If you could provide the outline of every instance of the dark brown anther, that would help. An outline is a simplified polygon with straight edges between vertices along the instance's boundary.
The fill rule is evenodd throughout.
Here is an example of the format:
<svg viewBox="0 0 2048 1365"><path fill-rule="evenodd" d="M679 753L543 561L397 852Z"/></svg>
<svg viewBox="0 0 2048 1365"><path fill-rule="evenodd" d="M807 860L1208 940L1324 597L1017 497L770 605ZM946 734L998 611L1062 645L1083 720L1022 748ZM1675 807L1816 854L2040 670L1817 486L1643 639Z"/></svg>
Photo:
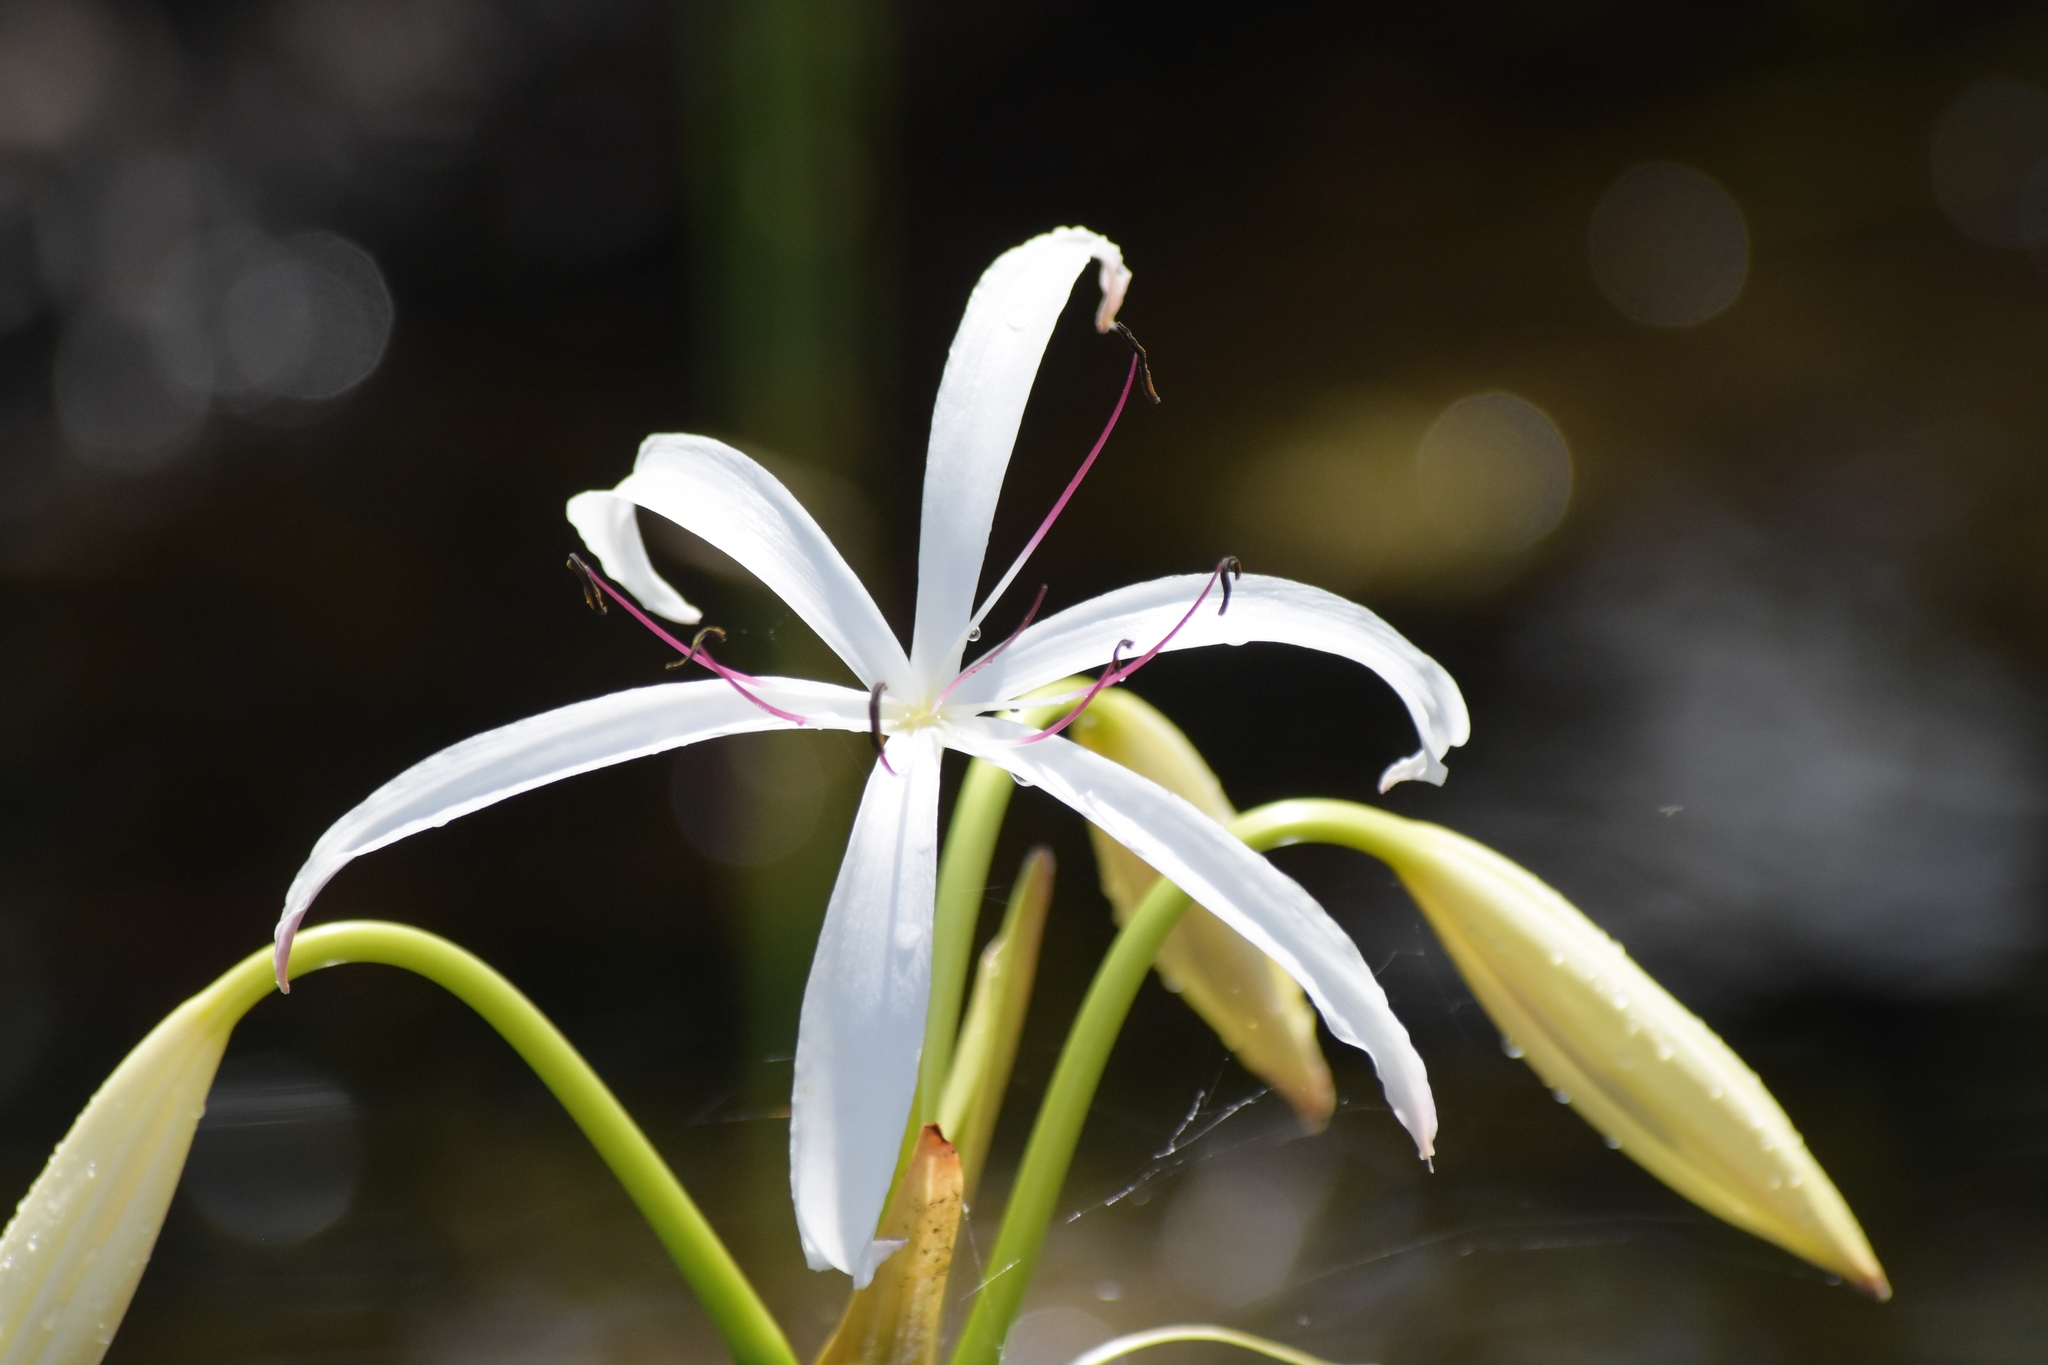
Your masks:
<svg viewBox="0 0 2048 1365"><path fill-rule="evenodd" d="M572 553L567 558L567 566L578 578L586 605L600 615L608 615L608 609L594 573L578 554Z"/></svg>
<svg viewBox="0 0 2048 1365"><path fill-rule="evenodd" d="M723 629L715 626L706 626L696 633L683 657L665 665L665 668L671 670L687 666L696 658L703 641L708 636L715 635L723 642L727 637Z"/></svg>
<svg viewBox="0 0 2048 1365"><path fill-rule="evenodd" d="M869 708L871 742L876 756L884 769L894 775L894 770L889 764L885 754L885 742L880 729L880 707L882 695L887 689L887 682L877 682L871 690Z"/></svg>
<svg viewBox="0 0 2048 1365"><path fill-rule="evenodd" d="M1236 555L1226 555L1217 565L1217 573L1222 592L1222 601L1219 607L1218 616L1227 613L1231 595L1233 578L1241 578L1243 572L1241 562Z"/></svg>
<svg viewBox="0 0 2048 1365"><path fill-rule="evenodd" d="M1120 321L1112 324L1115 330L1120 333L1131 347L1136 355L1144 382L1146 396L1152 404L1159 405L1161 399L1155 387L1146 350L1126 325Z"/></svg>

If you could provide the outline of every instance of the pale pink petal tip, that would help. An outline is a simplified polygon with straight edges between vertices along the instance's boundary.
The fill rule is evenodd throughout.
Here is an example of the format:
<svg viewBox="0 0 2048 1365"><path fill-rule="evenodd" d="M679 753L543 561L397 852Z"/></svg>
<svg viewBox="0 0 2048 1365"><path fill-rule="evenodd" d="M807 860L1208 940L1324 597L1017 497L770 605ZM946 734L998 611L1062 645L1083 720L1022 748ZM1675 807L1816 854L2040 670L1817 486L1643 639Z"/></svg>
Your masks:
<svg viewBox="0 0 2048 1365"><path fill-rule="evenodd" d="M1100 259L1099 282L1102 298L1096 315L1095 326L1099 333L1107 333L1114 323L1133 277L1131 272L1118 258L1106 257Z"/></svg>
<svg viewBox="0 0 2048 1365"><path fill-rule="evenodd" d="M302 919L302 915L289 916L277 926L274 934L275 946L273 962L276 981L280 992L286 994L290 993L289 964L291 951L296 931Z"/></svg>

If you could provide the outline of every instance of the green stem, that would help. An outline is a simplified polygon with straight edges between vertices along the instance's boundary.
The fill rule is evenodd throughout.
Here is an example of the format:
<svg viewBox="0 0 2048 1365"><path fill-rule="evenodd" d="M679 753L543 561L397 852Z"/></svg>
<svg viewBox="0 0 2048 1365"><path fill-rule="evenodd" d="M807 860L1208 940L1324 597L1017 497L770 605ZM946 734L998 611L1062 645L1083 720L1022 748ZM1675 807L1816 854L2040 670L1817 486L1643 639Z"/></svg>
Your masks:
<svg viewBox="0 0 2048 1365"><path fill-rule="evenodd" d="M919 1075L919 1112L914 1126L937 1122L951 1065L977 925L998 836L1015 785L1006 770L978 758L969 765L954 806L937 874L930 1000Z"/></svg>
<svg viewBox="0 0 2048 1365"><path fill-rule="evenodd" d="M314 927L297 936L290 963L292 977L346 962L382 963L412 971L449 990L499 1032L559 1100L624 1187L712 1317L740 1365L797 1365L785 1336L708 1222L640 1129L593 1070L538 1008L486 963L444 939L404 925L376 922L345 922ZM252 1004L271 988L270 952L266 949L243 961L224 978Z"/></svg>
<svg viewBox="0 0 2048 1365"><path fill-rule="evenodd" d="M1185 1324L1141 1331L1113 1339L1076 1357L1069 1365L1102 1365L1136 1352L1161 1345L1188 1342L1205 1342L1235 1346L1290 1365L1331 1365L1327 1361L1303 1351L1252 1334L1207 1324Z"/></svg>
<svg viewBox="0 0 2048 1365"><path fill-rule="evenodd" d="M1068 1035L1019 1166L985 1278L951 1360L953 1365L998 1365L1002 1343L1023 1302L1086 1119L1114 1042L1163 942L1192 901L1162 877L1138 905L1101 962ZM1306 799L1280 801L1243 813L1226 828L1259 852L1302 842L1332 843L1375 854L1401 843L1404 820L1349 801Z"/></svg>

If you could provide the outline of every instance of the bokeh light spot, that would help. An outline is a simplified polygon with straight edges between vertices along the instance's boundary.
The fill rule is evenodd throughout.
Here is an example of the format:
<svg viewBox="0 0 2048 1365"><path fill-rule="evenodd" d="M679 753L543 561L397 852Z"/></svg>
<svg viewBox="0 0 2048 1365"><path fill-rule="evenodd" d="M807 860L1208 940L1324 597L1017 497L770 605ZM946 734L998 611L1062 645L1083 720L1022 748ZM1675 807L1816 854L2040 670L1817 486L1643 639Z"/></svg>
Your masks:
<svg viewBox="0 0 2048 1365"><path fill-rule="evenodd" d="M32 0L0 8L0 145L39 151L59 149L85 130L102 105L116 64L116 31L109 17L98 6L74 0Z"/></svg>
<svg viewBox="0 0 2048 1365"><path fill-rule="evenodd" d="M244 1240L267 1244L294 1244L314 1236L339 1220L353 1202L363 1158L354 1101L333 1079L290 1057L270 1055L230 1059L223 1064L209 1096L184 1175L184 1185L201 1214L219 1230Z"/></svg>
<svg viewBox="0 0 2048 1365"><path fill-rule="evenodd" d="M1207 1173L1178 1194L1161 1230L1159 1252L1163 1268L1180 1287L1219 1307L1240 1307L1272 1295L1284 1285L1298 1255L1315 1205L1284 1185L1235 1168L1228 1173Z"/></svg>
<svg viewBox="0 0 2048 1365"><path fill-rule="evenodd" d="M314 402L335 398L362 382L378 367L388 343L394 315L390 296L375 262L357 246L326 232L305 233L279 243L238 225L193 237L166 257L150 314L159 364L185 387L245 406L280 399Z"/></svg>
<svg viewBox="0 0 2048 1365"><path fill-rule="evenodd" d="M53 369L53 390L59 421L73 449L89 463L134 474L154 469L176 454L197 432L204 419L204 402L180 390L163 372L147 333L111 312L91 312L74 319L66 328L56 353Z"/></svg>
<svg viewBox="0 0 2048 1365"><path fill-rule="evenodd" d="M1036 1309L1019 1317L1007 1335L1002 1352L1003 1365L1067 1365L1077 1356L1111 1339L1116 1334L1109 1325L1086 1311L1068 1305Z"/></svg>
<svg viewBox="0 0 2048 1365"><path fill-rule="evenodd" d="M1727 308L1739 295L1748 271L1749 237L1741 208L1719 183L1696 169L1661 160L1633 166L1613 182L1594 208L1589 226L1589 257L1594 280L1609 302L1632 321L1663 327L1687 327L1703 322Z"/></svg>
<svg viewBox="0 0 2048 1365"><path fill-rule="evenodd" d="M1421 509L1442 534L1463 548L1497 554L1523 549L1545 535L1561 521L1570 499L1572 477L1569 450L1560 430L1540 408L1506 391L1464 397L1446 408L1423 437L1415 458Z"/></svg>
<svg viewBox="0 0 2048 1365"><path fill-rule="evenodd" d="M2048 166L2048 94L2032 84L2004 78L1989 78L1973 83L1956 96L1936 122L1930 140L1930 177L1936 199L1955 224L1972 238L1995 245L2020 246L2048 234L2048 205L2036 205L2043 168Z"/></svg>
<svg viewBox="0 0 2048 1365"><path fill-rule="evenodd" d="M726 736L715 743L690 746L679 753L672 770L672 808L678 824L694 847L715 861L738 866L766 866L783 860L810 839L819 818L829 749L813 736L788 731Z"/></svg>

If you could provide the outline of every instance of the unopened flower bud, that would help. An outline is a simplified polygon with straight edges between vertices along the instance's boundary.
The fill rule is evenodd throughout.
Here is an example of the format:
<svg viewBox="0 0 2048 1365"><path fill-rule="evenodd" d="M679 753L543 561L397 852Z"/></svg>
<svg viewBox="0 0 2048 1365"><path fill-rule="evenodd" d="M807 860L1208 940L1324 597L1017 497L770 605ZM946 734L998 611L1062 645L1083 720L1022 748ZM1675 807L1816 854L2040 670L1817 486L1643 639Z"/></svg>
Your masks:
<svg viewBox="0 0 2048 1365"><path fill-rule="evenodd" d="M1201 905L1191 906L1162 946L1155 963L1161 979L1201 1016L1243 1065L1286 1099L1307 1131L1322 1131L1335 1109L1332 1075L1318 1045L1315 1012L1294 980L1280 966ZM1123 688L1102 691L1067 732L1075 741L1175 792L1223 824L1236 817L1218 779L1186 736L1158 710ZM1104 890L1121 925L1159 878L1156 871L1091 824L1089 830Z"/></svg>
<svg viewBox="0 0 2048 1365"><path fill-rule="evenodd" d="M1374 813L1390 833L1369 850L1392 865L1424 912L1477 999L1540 1078L1615 1146L1673 1189L1717 1216L1847 1279L1880 1301L1891 1294L1886 1278L1858 1222L1785 1113L1752 1070L1709 1027L1665 991L1612 939L1547 884L1495 851L1442 827Z"/></svg>
<svg viewBox="0 0 2048 1365"><path fill-rule="evenodd" d="M232 1029L262 991L262 980L224 978L168 1016L125 1058L80 1114L0 1237L0 1365L96 1365L108 1349L142 1275L177 1184L212 1081Z"/></svg>
<svg viewBox="0 0 2048 1365"><path fill-rule="evenodd" d="M944 1139L937 1124L925 1126L882 1219L877 1241L895 1248L881 1263L869 1285L854 1292L839 1325L817 1359L817 1365L937 1365L947 1282L963 1206L961 1165L955 1147Z"/></svg>

